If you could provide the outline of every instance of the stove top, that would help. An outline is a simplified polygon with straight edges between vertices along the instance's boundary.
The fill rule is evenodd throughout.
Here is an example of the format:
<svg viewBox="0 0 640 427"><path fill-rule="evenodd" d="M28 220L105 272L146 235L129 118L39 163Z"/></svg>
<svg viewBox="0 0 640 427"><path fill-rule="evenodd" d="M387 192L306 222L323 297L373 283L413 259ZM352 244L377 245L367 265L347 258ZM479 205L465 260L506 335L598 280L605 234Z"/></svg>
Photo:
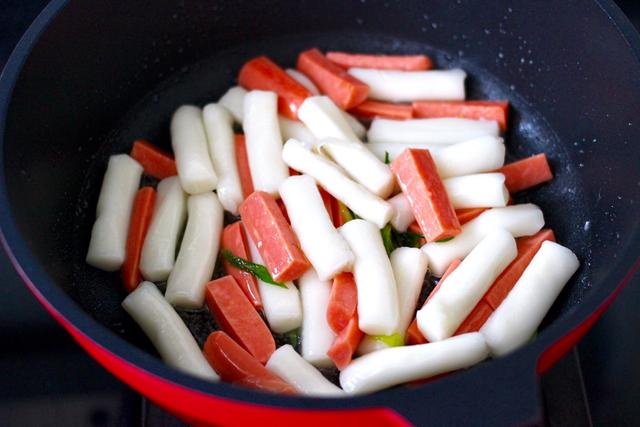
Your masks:
<svg viewBox="0 0 640 427"><path fill-rule="evenodd" d="M114 378L95 362L62 330L36 301L22 283L4 255L0 252L0 342L4 343L0 358L0 426L186 426ZM640 393L640 341L635 339L640 331L640 278L636 278L622 293L601 320L577 347L541 378L541 388L545 411L545 424L551 426L640 425L640 406L636 401ZM43 0L4 0L0 12L0 67L2 67L19 38L47 2ZM633 0L619 0L619 5L640 29L640 2Z"/></svg>

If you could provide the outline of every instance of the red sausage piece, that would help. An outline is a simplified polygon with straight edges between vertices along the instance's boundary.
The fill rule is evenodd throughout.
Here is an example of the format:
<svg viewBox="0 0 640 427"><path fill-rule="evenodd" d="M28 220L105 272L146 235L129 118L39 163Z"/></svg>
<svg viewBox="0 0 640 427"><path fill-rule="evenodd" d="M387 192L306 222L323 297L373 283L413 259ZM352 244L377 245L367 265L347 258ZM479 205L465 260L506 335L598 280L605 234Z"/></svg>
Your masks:
<svg viewBox="0 0 640 427"><path fill-rule="evenodd" d="M136 289L142 278L139 268L142 248L152 217L156 196L156 191L151 187L144 187L136 193L132 210L128 234L126 249L126 256L123 264L121 268L121 274L124 286L127 291L131 292Z"/></svg>
<svg viewBox="0 0 640 427"><path fill-rule="evenodd" d="M353 275L350 273L341 273L334 278L327 308L327 321L332 330L337 334L345 328L356 312L357 304L357 290Z"/></svg>
<svg viewBox="0 0 640 427"><path fill-rule="evenodd" d="M217 331L210 334L205 343L204 348L205 357L213 368L220 376L223 381L233 384L238 384L260 390L293 395L298 394L296 389L266 368L255 358L235 342L225 332Z"/></svg>
<svg viewBox="0 0 640 427"><path fill-rule="evenodd" d="M551 170L545 154L542 153L508 164L495 171L505 174L505 185L510 193L514 193L525 190L553 179L553 174Z"/></svg>
<svg viewBox="0 0 640 427"><path fill-rule="evenodd" d="M363 68L388 69L396 70L413 71L427 70L432 68L432 61L425 55L380 55L358 54L339 52L327 52L326 56L331 61L344 68L358 67Z"/></svg>
<svg viewBox="0 0 640 427"><path fill-rule="evenodd" d="M223 257L223 265L225 272L233 277L245 295L255 308L259 310L263 307L258 287L256 278L249 273L235 267ZM250 257L242 223L239 221L225 227L222 234L221 241L221 249L230 251L234 255L249 261Z"/></svg>
<svg viewBox="0 0 640 427"><path fill-rule="evenodd" d="M395 175L402 191L406 196L411 206L416 220L427 242L435 241L455 236L461 232L461 227L453 207L449 199L443 183L439 176L434 162L428 150L407 148L391 164L391 169Z"/></svg>
<svg viewBox="0 0 640 427"><path fill-rule="evenodd" d="M460 335L465 333L478 332L493 312L492 307L483 300L480 300L455 332L454 335Z"/></svg>
<svg viewBox="0 0 640 427"><path fill-rule="evenodd" d="M249 164L244 134L235 134L235 140L236 160L240 179L243 196L246 199L254 190Z"/></svg>
<svg viewBox="0 0 640 427"><path fill-rule="evenodd" d="M263 90L275 92L278 96L278 106L279 112L291 119L297 119L297 111L306 98L312 95L310 92L288 74L280 67L265 56L261 56L253 59L244 64L240 72L238 79L240 85L250 90Z"/></svg>
<svg viewBox="0 0 640 427"><path fill-rule="evenodd" d="M346 327L341 331L335 339L331 347L327 352L327 354L332 360L338 369L341 370L348 366L364 335L364 333L359 329L357 313L350 320Z"/></svg>
<svg viewBox="0 0 640 427"><path fill-rule="evenodd" d="M250 237L257 247L273 279L280 282L284 282L297 279L308 269L310 265L301 248L298 240L275 200L270 194L260 191L255 191L239 207L241 217Z"/></svg>
<svg viewBox="0 0 640 427"><path fill-rule="evenodd" d="M406 104L397 104L389 103L367 100L350 110L351 113L359 117L368 118L381 117L391 119L402 120L411 119L413 116L413 110L411 106Z"/></svg>
<svg viewBox="0 0 640 427"><path fill-rule="evenodd" d="M497 101L417 101L413 103L413 113L415 117L426 118L455 117L479 120L490 120L497 121L501 131L506 131L508 120L509 102L505 100Z"/></svg>
<svg viewBox="0 0 640 427"><path fill-rule="evenodd" d="M486 208L465 208L461 209L457 209L456 214L461 225L465 224L475 218L488 209Z"/></svg>
<svg viewBox="0 0 640 427"><path fill-rule="evenodd" d="M168 177L177 175L177 170L174 158L172 155L156 147L144 140L135 140L130 155L142 165L145 174L160 180Z"/></svg>
<svg viewBox="0 0 640 427"><path fill-rule="evenodd" d="M341 109L348 110L363 102L367 98L369 91L369 87L359 80L349 74L342 68L327 59L319 50L314 48L303 52L298 56L296 68L306 75L318 86L321 91L332 99Z"/></svg>
<svg viewBox="0 0 640 427"><path fill-rule="evenodd" d="M215 319L222 329L232 337L259 361L265 364L275 349L275 342L268 327L241 290L232 276L225 276L208 283L206 287L206 302Z"/></svg>

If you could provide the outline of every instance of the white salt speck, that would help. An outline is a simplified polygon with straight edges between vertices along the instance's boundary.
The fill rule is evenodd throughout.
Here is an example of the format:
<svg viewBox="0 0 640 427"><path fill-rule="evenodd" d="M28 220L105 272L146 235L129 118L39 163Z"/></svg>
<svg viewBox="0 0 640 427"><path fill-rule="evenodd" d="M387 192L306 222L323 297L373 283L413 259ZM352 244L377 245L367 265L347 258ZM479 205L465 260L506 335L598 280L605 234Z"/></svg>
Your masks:
<svg viewBox="0 0 640 427"><path fill-rule="evenodd" d="M434 22L431 24L431 25L433 29L437 29L438 28L438 24Z"/></svg>
<svg viewBox="0 0 640 427"><path fill-rule="evenodd" d="M584 224L584 231L588 231L589 230L591 225L590 221L586 221Z"/></svg>
<svg viewBox="0 0 640 427"><path fill-rule="evenodd" d="M503 57L504 59L504 54L501 52L499 52L498 55L498 57L502 59Z"/></svg>

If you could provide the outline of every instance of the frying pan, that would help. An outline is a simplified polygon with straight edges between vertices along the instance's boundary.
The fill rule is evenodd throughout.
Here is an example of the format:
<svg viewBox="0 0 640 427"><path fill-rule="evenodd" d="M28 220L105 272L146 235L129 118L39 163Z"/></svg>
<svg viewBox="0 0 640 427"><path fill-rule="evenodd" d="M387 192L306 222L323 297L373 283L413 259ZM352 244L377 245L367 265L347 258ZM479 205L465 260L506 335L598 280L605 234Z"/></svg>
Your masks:
<svg viewBox="0 0 640 427"><path fill-rule="evenodd" d="M249 422L372 425L443 424L527 424L541 421L538 377L585 334L639 267L640 141L640 38L612 1L512 2L362 0L358 1L239 1L69 2L54 0L36 19L10 58L0 82L0 220L2 244L27 286L88 353L124 382L190 423L243 426ZM148 341L119 306L124 294L117 274L99 272L84 263L100 183L108 155L128 151L134 138L144 137L168 149L168 121L173 110L180 104L213 101L232 83L242 62L263 53L284 65L293 65L297 52L310 46L335 50L399 53L427 52L439 67L461 67L471 73L468 86L470 98L510 99L514 110L507 142L513 159L545 151L557 175L553 182L517 198L539 204L560 242L576 251L583 265L549 312L536 339L512 354L422 385L403 386L368 396L338 400L298 398L265 394L220 383L208 383L173 370L159 361ZM182 313L199 342L216 326L204 315L197 313Z"/></svg>

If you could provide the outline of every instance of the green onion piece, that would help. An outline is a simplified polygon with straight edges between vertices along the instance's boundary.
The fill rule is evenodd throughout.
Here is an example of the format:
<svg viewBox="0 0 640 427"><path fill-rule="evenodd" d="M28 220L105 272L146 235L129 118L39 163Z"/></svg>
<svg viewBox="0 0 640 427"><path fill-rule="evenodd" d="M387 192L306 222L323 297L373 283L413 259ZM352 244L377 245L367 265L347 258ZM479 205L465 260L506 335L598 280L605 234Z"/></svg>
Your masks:
<svg viewBox="0 0 640 427"><path fill-rule="evenodd" d="M390 224L388 224L381 230L381 234L384 246L388 256L389 255L393 252L393 251L395 247L392 236L393 232Z"/></svg>
<svg viewBox="0 0 640 427"><path fill-rule="evenodd" d="M270 274L265 266L251 262L235 255L228 250L223 250L222 253L225 259L235 267L241 270L251 274L266 283L287 289L286 285L282 283L274 281Z"/></svg>
<svg viewBox="0 0 640 427"><path fill-rule="evenodd" d="M385 151L384 159L384 163L388 165L389 163L390 165L390 157L388 151Z"/></svg>
<svg viewBox="0 0 640 427"><path fill-rule="evenodd" d="M300 328L299 328L292 330L284 334L286 340L289 344L295 348L298 346L300 338Z"/></svg>
<svg viewBox="0 0 640 427"><path fill-rule="evenodd" d="M453 240L455 236L453 236L451 237L446 238L439 240L437 240L436 243L442 243L447 242Z"/></svg>
<svg viewBox="0 0 640 427"><path fill-rule="evenodd" d="M419 241L425 237L421 234L410 231L408 231L403 233L399 232L394 232L394 240L396 247L409 247L418 248L421 246Z"/></svg>
<svg viewBox="0 0 640 427"><path fill-rule="evenodd" d="M339 213L343 221L343 223L345 223L352 220L356 218L356 217L350 209L345 205L341 202L338 201L339 211Z"/></svg>
<svg viewBox="0 0 640 427"><path fill-rule="evenodd" d="M383 343L389 347L395 347L404 345L404 339L400 334L396 333L391 335L376 335L371 337Z"/></svg>

